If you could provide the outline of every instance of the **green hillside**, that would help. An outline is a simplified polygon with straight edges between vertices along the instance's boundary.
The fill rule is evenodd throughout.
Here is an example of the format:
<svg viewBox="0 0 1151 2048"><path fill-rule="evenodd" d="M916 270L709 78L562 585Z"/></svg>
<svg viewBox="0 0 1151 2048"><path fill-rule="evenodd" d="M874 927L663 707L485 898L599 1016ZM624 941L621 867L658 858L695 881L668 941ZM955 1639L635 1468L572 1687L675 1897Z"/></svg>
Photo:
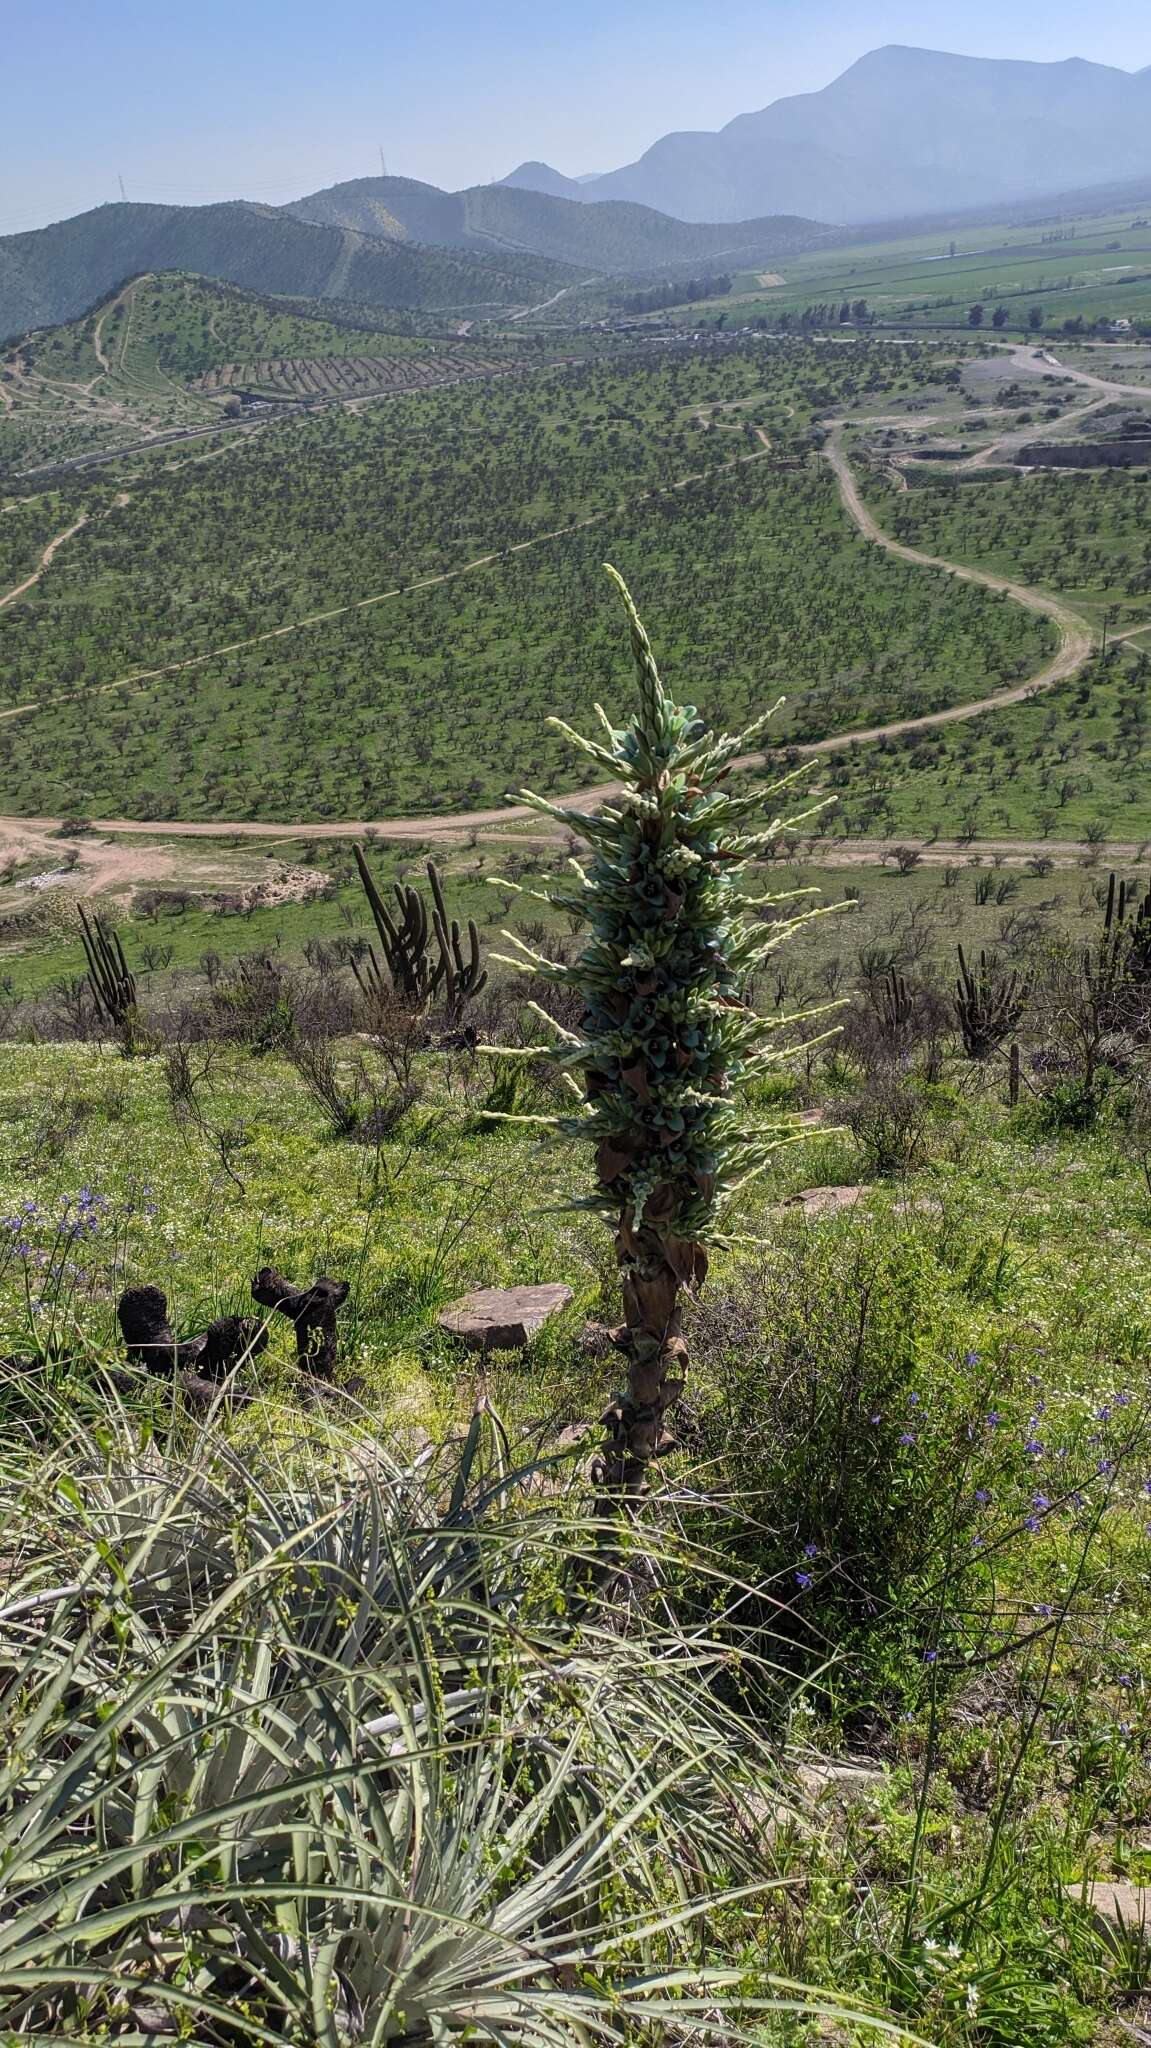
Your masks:
<svg viewBox="0 0 1151 2048"><path fill-rule="evenodd" d="M573 773L547 714L590 715L612 676L614 616L603 598L601 560L615 559L661 610L664 651L699 682L705 714L735 725L786 693L778 735L801 740L971 698L1039 667L1053 649L1047 624L943 573L895 563L863 544L843 513L827 467L802 468L815 404L851 405L890 384L890 350L747 346L664 352L407 396L382 409L326 408L269 424L226 459L96 477L86 488L87 523L6 617L6 660L0 691L0 720L0 808L9 813L308 819L431 813L497 802L521 780L551 792ZM901 350L898 372L935 401L950 351Z"/></svg>
<svg viewBox="0 0 1151 2048"><path fill-rule="evenodd" d="M168 273L144 275L111 292L80 319L29 335L0 356L0 473L123 446L165 431L202 428L222 419L232 393L245 392L283 398L366 395L428 386L493 373L516 362L527 345L517 337L485 341L455 334L456 320L438 335L391 331L404 317L366 308L345 308L334 319L308 310L307 302L270 299L199 277Z"/></svg>
<svg viewBox="0 0 1151 2048"><path fill-rule="evenodd" d="M486 185L451 194L409 179L384 177L348 181L306 197L287 209L296 218L386 239L398 238L446 247L522 250L566 264L617 271L641 271L703 260L754 263L812 247L831 234L816 222L792 216L769 217L731 225L693 224L675 220L648 207L624 202L610 202L591 207L573 201L507 185Z"/></svg>
<svg viewBox="0 0 1151 2048"><path fill-rule="evenodd" d="M169 207L127 203L108 205L41 230L0 239L0 334L14 337L30 329L71 320L88 309L114 285L145 271L185 270L228 281L259 292L396 307L484 309L531 302L568 280L552 264L531 254L502 255L424 248L305 222L282 210L241 202L201 207Z"/></svg>

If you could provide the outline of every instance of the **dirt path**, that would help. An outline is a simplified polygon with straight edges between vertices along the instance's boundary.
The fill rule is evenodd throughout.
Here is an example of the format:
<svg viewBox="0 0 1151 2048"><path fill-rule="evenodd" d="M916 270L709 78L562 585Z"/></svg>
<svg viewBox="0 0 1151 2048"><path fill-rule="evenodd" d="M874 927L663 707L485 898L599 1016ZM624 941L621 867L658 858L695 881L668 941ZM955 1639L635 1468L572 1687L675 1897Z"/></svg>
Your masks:
<svg viewBox="0 0 1151 2048"><path fill-rule="evenodd" d="M1062 363L1047 351L1022 345L1011 350L1012 359L1018 368L1034 373L1046 371L1052 375L1056 374L1110 396L1136 396L1147 400L1150 387L1127 384L1101 378L1089 372Z"/></svg>
<svg viewBox="0 0 1151 2048"><path fill-rule="evenodd" d="M92 345L103 375L111 376L115 372L125 374L125 358L136 294L142 286L152 281L151 274L143 274L128 283L103 309L93 330ZM119 360L115 367L104 350L103 335L105 323L123 303L127 305L127 313L119 344ZM93 384L101 381L99 376L88 385L79 388L87 392L91 392Z"/></svg>
<svg viewBox="0 0 1151 2048"><path fill-rule="evenodd" d="M123 291L102 310L93 329L92 340L93 349L104 375L111 375L112 367L103 347L103 331L105 322L120 303L123 297Z"/></svg>
<svg viewBox="0 0 1151 2048"><path fill-rule="evenodd" d="M11 604L37 583L51 564L58 549L88 522L88 514L81 514L73 524L50 540L40 555L38 566L25 580L0 597L0 611ZM126 502L126 496L122 495L122 501Z"/></svg>
<svg viewBox="0 0 1151 2048"><path fill-rule="evenodd" d="M639 506L766 458L771 444L763 436L761 448L683 477L666 486L660 486L570 524L531 537L448 570L406 585L393 587L191 657L161 665L153 670L132 673L97 687L83 695L103 694L119 689L140 686L270 642L274 640L413 593L447 584L476 570L620 516ZM0 720L26 715L59 702L77 702L75 691L0 711Z"/></svg>
<svg viewBox="0 0 1151 2048"><path fill-rule="evenodd" d="M585 288L596 283L598 279L594 276L575 284L563 288L544 301L532 306L520 309L510 315L510 323L517 323L550 309L561 301L572 292Z"/></svg>
<svg viewBox="0 0 1151 2048"><path fill-rule="evenodd" d="M886 533L862 499L855 476L842 445L840 428L835 428L825 448L825 455L836 475L844 507L865 538L906 562L947 572L958 578L1005 595L1034 613L1053 619L1059 630L1062 643L1056 657L1037 674L1018 685L987 698L848 735L834 736L820 746L800 751L829 751L849 744L932 727L976 716L985 711L1020 702L1075 675L1091 657L1095 637L1087 621L1069 606L1045 592L988 571L954 563L899 542Z"/></svg>

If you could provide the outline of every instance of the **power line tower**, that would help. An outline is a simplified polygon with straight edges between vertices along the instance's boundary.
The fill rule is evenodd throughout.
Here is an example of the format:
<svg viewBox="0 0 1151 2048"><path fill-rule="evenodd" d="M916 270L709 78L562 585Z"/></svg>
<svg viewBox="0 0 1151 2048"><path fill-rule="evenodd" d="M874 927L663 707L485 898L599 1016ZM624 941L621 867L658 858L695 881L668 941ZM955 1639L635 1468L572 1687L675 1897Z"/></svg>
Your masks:
<svg viewBox="0 0 1151 2048"><path fill-rule="evenodd" d="M127 196L122 175L118 174L118 181L121 200L125 202Z"/></svg>

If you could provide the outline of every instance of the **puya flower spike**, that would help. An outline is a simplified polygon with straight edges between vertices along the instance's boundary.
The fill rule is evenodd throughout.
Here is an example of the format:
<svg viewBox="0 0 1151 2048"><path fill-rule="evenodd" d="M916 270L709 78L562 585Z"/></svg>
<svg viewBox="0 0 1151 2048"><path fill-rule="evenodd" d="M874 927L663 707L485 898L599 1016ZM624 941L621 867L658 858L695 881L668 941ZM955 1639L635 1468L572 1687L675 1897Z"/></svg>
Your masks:
<svg viewBox="0 0 1151 2048"><path fill-rule="evenodd" d="M595 1163L594 1190L580 1205L602 1212L614 1230L622 1283L624 1320L611 1339L627 1363L627 1384L609 1408L601 1478L612 1496L642 1492L651 1462L674 1446L665 1417L683 1390L689 1355L681 1327L684 1296L703 1285L712 1247L723 1242L723 1202L762 1171L780 1145L799 1135L794 1122L758 1124L740 1103L740 1088L788 1052L773 1045L782 1020L759 1017L747 1000L748 983L760 961L813 912L762 927L747 914L742 878L765 838L741 830L741 819L783 786L777 783L752 800L729 793L724 779L765 721L738 736L711 737L693 705L677 705L662 683L647 634L622 576L606 566L624 604L639 687L636 714L617 729L601 710L602 737L587 748L617 779L601 808L576 814L523 790L517 800L577 828L591 850L580 887L555 892L557 906L581 909L589 928L584 948L571 964L548 961L508 933L517 954L507 963L577 987L583 1003L580 1035L566 1034L558 1061L583 1094L582 1114L555 1120L560 1130L592 1141Z"/></svg>

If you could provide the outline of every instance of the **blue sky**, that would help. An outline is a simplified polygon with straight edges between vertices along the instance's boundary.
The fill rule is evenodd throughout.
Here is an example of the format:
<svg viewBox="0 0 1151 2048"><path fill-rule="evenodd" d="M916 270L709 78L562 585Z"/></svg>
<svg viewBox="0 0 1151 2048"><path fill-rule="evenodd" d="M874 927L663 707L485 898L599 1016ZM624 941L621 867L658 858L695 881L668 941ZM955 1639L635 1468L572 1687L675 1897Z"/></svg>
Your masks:
<svg viewBox="0 0 1151 2048"><path fill-rule="evenodd" d="M6 12L0 82L0 233L34 227L116 196L121 175L130 198L190 203L242 195L275 203L343 178L377 172L381 144L390 170L452 187L503 175L522 159L540 156L568 173L615 168L671 128L714 128L785 93L818 89L865 51L885 42L906 42L976 54L1054 60L1075 54L1135 70L1151 62L1151 13L1146 0L1120 0L1088 13L1077 0L971 0L962 10L947 0L727 0L510 0L441 0L397 6L390 0L231 0L112 0L31 0Z"/></svg>

